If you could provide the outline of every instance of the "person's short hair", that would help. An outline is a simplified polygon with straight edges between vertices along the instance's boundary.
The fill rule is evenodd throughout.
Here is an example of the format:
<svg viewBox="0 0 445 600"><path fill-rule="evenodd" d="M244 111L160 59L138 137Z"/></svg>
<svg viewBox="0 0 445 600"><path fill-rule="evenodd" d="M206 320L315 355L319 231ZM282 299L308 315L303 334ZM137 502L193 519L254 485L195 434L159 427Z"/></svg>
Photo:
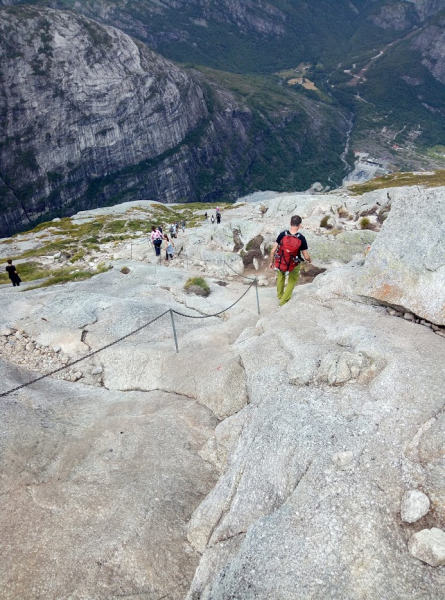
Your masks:
<svg viewBox="0 0 445 600"><path fill-rule="evenodd" d="M153 230L151 231L156 231L156 227L154 226L153 225L151 229Z"/></svg>
<svg viewBox="0 0 445 600"><path fill-rule="evenodd" d="M290 225L293 226L298 226L302 223L302 219L300 216L296 215L295 215L291 217Z"/></svg>
<svg viewBox="0 0 445 600"><path fill-rule="evenodd" d="M8 259L7 262L7 263L11 265L12 263L12 259Z"/></svg>

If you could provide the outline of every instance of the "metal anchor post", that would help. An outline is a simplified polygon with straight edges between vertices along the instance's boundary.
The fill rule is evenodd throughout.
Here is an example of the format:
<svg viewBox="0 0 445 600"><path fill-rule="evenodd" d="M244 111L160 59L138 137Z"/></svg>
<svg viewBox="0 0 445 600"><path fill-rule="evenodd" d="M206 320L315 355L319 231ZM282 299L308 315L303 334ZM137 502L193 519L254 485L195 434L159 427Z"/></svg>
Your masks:
<svg viewBox="0 0 445 600"><path fill-rule="evenodd" d="M256 290L257 306L258 314L260 314L260 305L259 301L258 284L258 280L255 276L255 286Z"/></svg>
<svg viewBox="0 0 445 600"><path fill-rule="evenodd" d="M173 331L175 344L176 348L176 352L179 353L179 349L178 345L177 336L174 319L173 313L172 309L170 309L170 313L171 317Z"/></svg>

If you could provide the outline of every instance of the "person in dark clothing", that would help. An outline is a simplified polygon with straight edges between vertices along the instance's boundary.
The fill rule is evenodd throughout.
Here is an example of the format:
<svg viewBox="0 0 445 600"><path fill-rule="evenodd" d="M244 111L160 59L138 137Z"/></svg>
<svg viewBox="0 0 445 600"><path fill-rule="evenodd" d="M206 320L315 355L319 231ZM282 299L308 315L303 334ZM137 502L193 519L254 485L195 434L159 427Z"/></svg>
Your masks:
<svg viewBox="0 0 445 600"><path fill-rule="evenodd" d="M221 216L220 212L217 212L216 217L217 224L220 224L221 220Z"/></svg>
<svg viewBox="0 0 445 600"><path fill-rule="evenodd" d="M20 286L21 280L17 272L16 267L12 264L12 260L8 259L7 261L8 265L6 266L6 270L10 279L11 280L14 287L16 286Z"/></svg>

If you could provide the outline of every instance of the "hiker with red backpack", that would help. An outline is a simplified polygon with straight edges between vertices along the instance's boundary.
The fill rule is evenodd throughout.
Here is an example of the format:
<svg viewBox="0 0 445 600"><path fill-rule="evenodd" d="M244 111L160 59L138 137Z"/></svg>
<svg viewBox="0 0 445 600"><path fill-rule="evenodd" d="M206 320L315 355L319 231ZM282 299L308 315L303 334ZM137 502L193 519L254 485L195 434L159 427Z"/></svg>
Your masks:
<svg viewBox="0 0 445 600"><path fill-rule="evenodd" d="M293 290L298 281L301 262L306 261L311 263L311 258L308 252L308 247L306 239L302 234L298 233L302 220L300 216L295 215L291 217L290 225L290 229L280 233L271 251L270 268L276 270L277 276L277 293L280 307L288 302L291 298ZM285 281L286 273L288 273L288 281L285 288Z"/></svg>

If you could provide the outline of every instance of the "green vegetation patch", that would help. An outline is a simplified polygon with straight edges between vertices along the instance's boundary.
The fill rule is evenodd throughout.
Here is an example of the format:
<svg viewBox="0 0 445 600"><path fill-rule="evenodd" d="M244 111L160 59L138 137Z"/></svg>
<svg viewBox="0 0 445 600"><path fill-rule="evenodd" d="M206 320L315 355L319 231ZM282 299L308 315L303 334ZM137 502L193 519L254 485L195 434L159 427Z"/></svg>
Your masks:
<svg viewBox="0 0 445 600"><path fill-rule="evenodd" d="M111 269L113 267L100 264L95 271L83 270L73 270L70 268L64 268L53 271L47 280L37 285L28 287L25 291L39 288L48 287L53 285L89 279L96 275L103 273Z"/></svg>
<svg viewBox="0 0 445 600"><path fill-rule="evenodd" d="M349 191L359 195L376 190L394 187L409 186L419 186L432 187L445 186L445 170L438 170L424 173L394 173L376 178L362 184L359 184L349 187Z"/></svg>
<svg viewBox="0 0 445 600"><path fill-rule="evenodd" d="M323 228L328 229L332 229L333 225L330 223L331 217L330 215L326 215L321 219L320 223L320 227Z"/></svg>
<svg viewBox="0 0 445 600"><path fill-rule="evenodd" d="M31 281L44 278L48 276L50 272L46 269L39 263L34 261L15 264L18 273L23 281ZM0 284L4 284L10 282L9 278L6 272L0 274Z"/></svg>
<svg viewBox="0 0 445 600"><path fill-rule="evenodd" d="M207 297L210 293L210 289L208 284L206 280L202 277L193 277L188 279L184 286L184 288L186 291Z"/></svg>

